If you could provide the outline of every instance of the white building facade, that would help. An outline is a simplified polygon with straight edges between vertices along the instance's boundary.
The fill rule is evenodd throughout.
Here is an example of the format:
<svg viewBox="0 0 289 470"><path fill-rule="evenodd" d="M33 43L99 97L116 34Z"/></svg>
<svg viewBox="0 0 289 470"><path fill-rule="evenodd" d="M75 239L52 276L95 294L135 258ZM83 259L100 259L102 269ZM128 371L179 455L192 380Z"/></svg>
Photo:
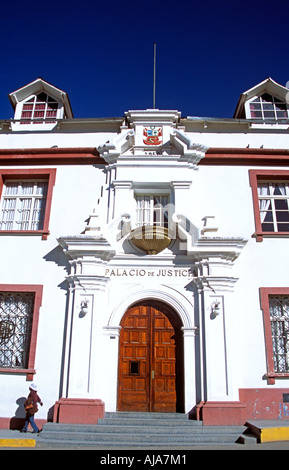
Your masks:
<svg viewBox="0 0 289 470"><path fill-rule="evenodd" d="M36 416L40 424L50 420L58 422L94 423L106 411L183 412L208 424L243 424L249 419L284 419L288 418L289 384L289 147L287 97L288 89L268 79L241 95L233 119L182 117L180 111L151 109L127 111L122 118L74 119L67 94L40 78L8 95L15 110L15 120L0 120L0 238L1 248L0 291L0 380L2 395L0 406L0 427L18 426L23 417L22 402L31 381L36 382L44 405Z"/></svg>

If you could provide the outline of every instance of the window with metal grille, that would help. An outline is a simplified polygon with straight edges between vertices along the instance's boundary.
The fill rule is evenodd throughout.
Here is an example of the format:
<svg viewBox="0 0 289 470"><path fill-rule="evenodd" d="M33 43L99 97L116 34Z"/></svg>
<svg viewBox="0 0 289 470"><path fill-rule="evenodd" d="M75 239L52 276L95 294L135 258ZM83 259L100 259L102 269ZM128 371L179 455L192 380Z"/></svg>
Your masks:
<svg viewBox="0 0 289 470"><path fill-rule="evenodd" d="M260 213L261 223L263 232L289 232L289 185L288 181L264 182L258 181L258 194Z"/></svg>
<svg viewBox="0 0 289 470"><path fill-rule="evenodd" d="M269 295L269 301L270 317L272 336L274 367L276 373L289 373L289 296L281 295Z"/></svg>
<svg viewBox="0 0 289 470"><path fill-rule="evenodd" d="M169 218L168 203L169 205L169 195L163 195L146 194L142 195L136 195L136 225L139 227L147 225L160 226L168 228Z"/></svg>
<svg viewBox="0 0 289 470"><path fill-rule="evenodd" d="M58 106L58 102L56 101L45 93L40 93L23 103L20 124L38 124L49 123L53 122L57 115Z"/></svg>
<svg viewBox="0 0 289 470"><path fill-rule="evenodd" d="M48 185L48 181L31 181L27 180L21 181L6 180L4 184L4 195L1 202L0 225L0 230L16 230L28 231L43 230Z"/></svg>
<svg viewBox="0 0 289 470"><path fill-rule="evenodd" d="M30 346L35 295L34 293L14 292L0 292L0 368L19 369L27 369L28 365Z"/></svg>

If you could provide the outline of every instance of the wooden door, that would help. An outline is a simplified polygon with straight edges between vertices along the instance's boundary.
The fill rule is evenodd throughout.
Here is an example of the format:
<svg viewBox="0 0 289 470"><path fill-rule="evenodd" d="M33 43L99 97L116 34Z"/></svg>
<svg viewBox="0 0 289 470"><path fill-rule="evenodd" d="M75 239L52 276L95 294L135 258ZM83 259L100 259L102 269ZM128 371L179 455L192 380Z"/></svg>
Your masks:
<svg viewBox="0 0 289 470"><path fill-rule="evenodd" d="M146 302L132 307L128 310L122 320L121 325L119 359L118 392L118 411L138 411L169 412L182 411L183 380L182 373L183 367L182 340L180 332L180 326L172 311L162 304L157 304L153 302Z"/></svg>

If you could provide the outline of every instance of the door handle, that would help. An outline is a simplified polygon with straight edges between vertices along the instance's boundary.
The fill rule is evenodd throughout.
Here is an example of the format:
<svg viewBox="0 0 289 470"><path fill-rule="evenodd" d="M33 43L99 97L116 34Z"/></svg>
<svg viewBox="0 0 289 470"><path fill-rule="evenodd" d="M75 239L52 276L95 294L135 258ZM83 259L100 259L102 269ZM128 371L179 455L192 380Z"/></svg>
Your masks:
<svg viewBox="0 0 289 470"><path fill-rule="evenodd" d="M151 378L154 379L155 377L155 372L153 369L151 372Z"/></svg>

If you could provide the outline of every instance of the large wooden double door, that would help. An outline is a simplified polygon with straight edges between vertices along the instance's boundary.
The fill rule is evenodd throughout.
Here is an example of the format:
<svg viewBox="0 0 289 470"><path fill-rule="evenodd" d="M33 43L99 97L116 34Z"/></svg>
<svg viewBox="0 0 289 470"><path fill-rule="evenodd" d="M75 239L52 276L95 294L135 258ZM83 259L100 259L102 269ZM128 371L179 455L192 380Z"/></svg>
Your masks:
<svg viewBox="0 0 289 470"><path fill-rule="evenodd" d="M137 304L130 308L123 317L121 324L118 381L118 411L136 411L169 412L183 411L183 342L180 322L175 312L163 304L150 301Z"/></svg>

